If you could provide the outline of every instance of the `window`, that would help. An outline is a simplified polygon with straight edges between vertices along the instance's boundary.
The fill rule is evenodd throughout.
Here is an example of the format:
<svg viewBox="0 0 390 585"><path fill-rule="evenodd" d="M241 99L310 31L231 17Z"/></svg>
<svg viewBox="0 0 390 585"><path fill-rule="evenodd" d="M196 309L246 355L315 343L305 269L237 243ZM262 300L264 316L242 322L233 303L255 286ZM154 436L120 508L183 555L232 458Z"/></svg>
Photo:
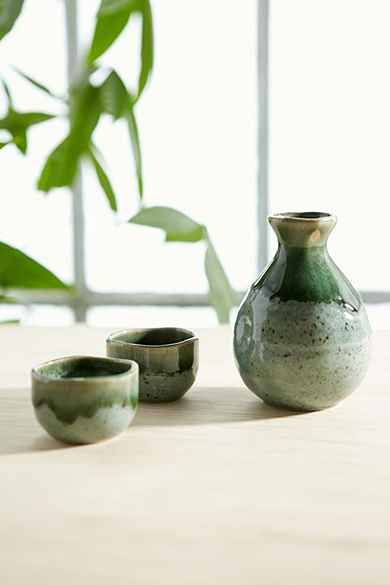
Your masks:
<svg viewBox="0 0 390 585"><path fill-rule="evenodd" d="M239 5L231 0L168 0L152 2L155 26L156 62L152 80L139 105L139 121L143 151L146 199L149 204L174 206L207 225L235 289L245 290L274 252L274 241L266 224L266 212L311 208L335 211L340 221L329 245L337 262L369 301L390 301L389 272L377 268L388 260L378 241L386 229L387 192L389 187L387 138L390 128L389 100L390 86L386 73L390 41L386 30L390 9L386 0L365 1L273 0L248 0ZM31 151L25 159L12 149L2 151L2 173L9 190L3 195L2 238L38 259L67 281L77 281L78 301L69 307L66 297L34 294L25 298L32 303L27 313L29 322L69 323L73 317L94 324L150 323L156 325L175 321L188 326L216 324L214 313L207 305L207 285L204 273L202 245L165 244L160 232L125 223L136 209L135 180L125 128L107 121L98 129L96 140L107 160L109 173L120 201L119 217L112 216L90 169L84 168L81 187L75 199L64 189L45 196L35 191L35 181L46 155L66 131L58 121L33 130ZM12 64L61 93L67 86L67 51L71 76L92 33L98 0L88 2L40 0L40 10L51 27L40 21L35 3L27 3L14 31L2 43L2 65ZM137 63L130 60L138 37L137 22L132 25L103 58L108 63L116 66L130 85ZM7 69L6 73L19 108L51 110L55 105ZM370 312L374 322L383 324L383 312L377 307ZM25 40L34 28L34 42L25 51ZM371 218L367 212L367 202L376 204Z"/></svg>

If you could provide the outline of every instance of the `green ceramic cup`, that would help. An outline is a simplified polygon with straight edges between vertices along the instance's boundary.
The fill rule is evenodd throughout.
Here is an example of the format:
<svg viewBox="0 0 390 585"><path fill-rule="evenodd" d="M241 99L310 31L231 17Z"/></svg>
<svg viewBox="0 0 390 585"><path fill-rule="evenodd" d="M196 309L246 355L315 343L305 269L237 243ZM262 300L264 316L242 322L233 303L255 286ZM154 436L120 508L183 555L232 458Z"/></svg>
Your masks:
<svg viewBox="0 0 390 585"><path fill-rule="evenodd" d="M134 362L116 359L81 356L73 356L53 360L42 364L32 370L32 400L36 418L43 428L53 437L64 442L74 444L84 444L93 443L110 438L126 430L134 417L138 401L138 365Z"/></svg>
<svg viewBox="0 0 390 585"><path fill-rule="evenodd" d="M107 338L107 356L135 360L139 364L140 372L140 383L139 398L141 402L157 403L174 401L182 397L191 387L195 380L199 362L198 353L199 341L192 331L178 328L155 328L151 329L135 329L125 330L113 333Z"/></svg>

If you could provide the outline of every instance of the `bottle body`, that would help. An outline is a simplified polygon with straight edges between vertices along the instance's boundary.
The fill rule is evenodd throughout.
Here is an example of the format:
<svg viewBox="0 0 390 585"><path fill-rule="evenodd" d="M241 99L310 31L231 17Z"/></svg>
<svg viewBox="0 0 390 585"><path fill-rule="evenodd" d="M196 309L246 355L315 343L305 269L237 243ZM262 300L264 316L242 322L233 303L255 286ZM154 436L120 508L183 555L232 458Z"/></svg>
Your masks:
<svg viewBox="0 0 390 585"><path fill-rule="evenodd" d="M252 285L239 309L234 331L234 348L237 364L242 378L247 387L269 404L296 410L318 410L332 406L347 396L359 385L367 370L370 350L370 327L361 298L330 257L326 248L326 240L335 222L331 225L330 219L295 217L303 214L294 214L295 221L278 216L278 224L287 223L287 238L284 225L276 225L279 242L279 247L274 260L262 276ZM300 233L299 219L304 221L304 234ZM318 236L319 224L324 223L322 235Z"/></svg>

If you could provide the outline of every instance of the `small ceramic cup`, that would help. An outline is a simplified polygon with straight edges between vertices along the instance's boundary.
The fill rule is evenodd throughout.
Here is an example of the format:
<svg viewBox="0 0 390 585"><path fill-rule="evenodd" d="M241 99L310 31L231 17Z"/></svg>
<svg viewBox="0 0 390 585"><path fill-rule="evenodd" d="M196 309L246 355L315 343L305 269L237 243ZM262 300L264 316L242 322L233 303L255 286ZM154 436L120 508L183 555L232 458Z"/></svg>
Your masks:
<svg viewBox="0 0 390 585"><path fill-rule="evenodd" d="M134 360L139 364L140 372L140 385L139 398L141 402L157 403L174 401L182 397L191 387L194 383L199 364L198 351L199 340L190 330L177 328L155 328L151 329L136 329L124 330L113 333L107 338L107 356Z"/></svg>
<svg viewBox="0 0 390 585"><path fill-rule="evenodd" d="M134 362L116 359L81 356L73 356L53 360L42 364L32 370L32 400L36 418L41 425L51 436L66 443L85 444L97 442L114 436L127 429L135 414L138 401L138 365Z"/></svg>

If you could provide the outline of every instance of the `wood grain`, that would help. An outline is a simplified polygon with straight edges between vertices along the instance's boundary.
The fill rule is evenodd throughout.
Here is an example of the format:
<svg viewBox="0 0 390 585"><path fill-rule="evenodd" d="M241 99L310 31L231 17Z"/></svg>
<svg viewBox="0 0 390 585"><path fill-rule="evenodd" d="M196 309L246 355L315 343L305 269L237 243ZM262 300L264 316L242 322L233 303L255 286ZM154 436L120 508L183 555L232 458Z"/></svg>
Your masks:
<svg viewBox="0 0 390 585"><path fill-rule="evenodd" d="M2 327L0 331L2 354L0 374L0 583L6 585L70 585L210 585L314 585L388 585L390 581L390 471L388 463L390 448L390 333L376 333L371 370L362 387L343 404L324 412L296 415L267 407L242 386L232 360L230 330L223 328L201 332L201 366L197 385L182 401L168 405L142 405L129 432L114 440L86 447L66 447L47 437L35 421L30 404L29 367L48 358L75 353L103 354L106 330L77 327L65 329Z"/></svg>

